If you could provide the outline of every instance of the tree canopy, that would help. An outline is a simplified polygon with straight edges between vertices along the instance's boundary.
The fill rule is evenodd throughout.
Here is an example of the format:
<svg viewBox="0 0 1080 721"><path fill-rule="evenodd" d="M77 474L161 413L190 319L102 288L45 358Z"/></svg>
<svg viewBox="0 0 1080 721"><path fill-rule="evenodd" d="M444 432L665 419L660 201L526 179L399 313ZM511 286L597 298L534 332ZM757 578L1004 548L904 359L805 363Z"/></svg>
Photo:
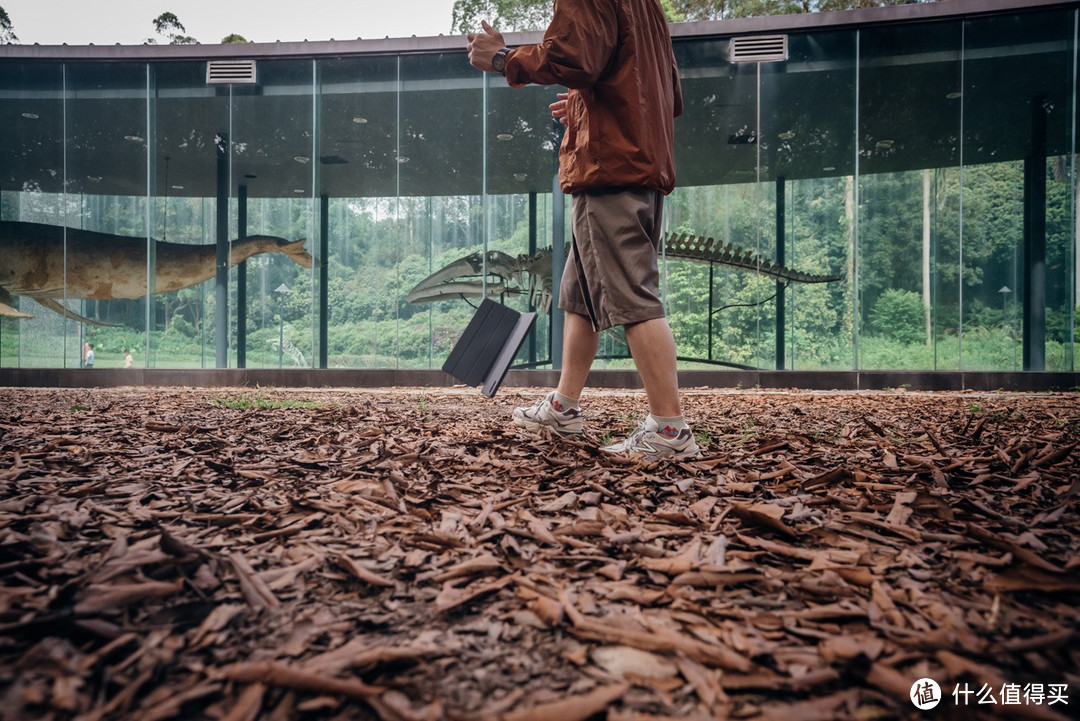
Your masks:
<svg viewBox="0 0 1080 721"><path fill-rule="evenodd" d="M164 12L152 21L157 34L166 37L171 45L177 45L196 44L199 42L193 37L186 35L186 29L175 14L171 12ZM150 44L157 44L157 39L150 38L146 40Z"/></svg>
<svg viewBox="0 0 1080 721"><path fill-rule="evenodd" d="M670 22L711 20L830 11L935 1L931 0L660 0ZM500 30L509 31L542 30L550 20L553 3L549 0L455 0L452 16L452 32L467 33L479 28L481 19L485 19Z"/></svg>
<svg viewBox="0 0 1080 721"><path fill-rule="evenodd" d="M13 44L18 42L18 38L14 32L11 20L4 8L0 6L0 44Z"/></svg>
<svg viewBox="0 0 1080 721"><path fill-rule="evenodd" d="M187 35L186 29L175 13L165 12L152 20L156 34L168 40L168 44L176 45L187 44L198 44L198 40L194 37ZM20 39L16 36L10 17L4 8L0 5L0 44L13 44L18 43ZM248 39L237 33L231 33L220 40L221 44L240 43L247 43ZM145 41L149 44L157 44L159 39L151 37Z"/></svg>
<svg viewBox="0 0 1080 721"><path fill-rule="evenodd" d="M168 39L171 45L196 44L200 43L196 38L185 34L187 30L175 14L170 12L164 12L152 21L157 34ZM249 42L245 37L237 33L230 33L220 40L221 44L245 43ZM157 40L153 38L148 38L147 43L156 44Z"/></svg>

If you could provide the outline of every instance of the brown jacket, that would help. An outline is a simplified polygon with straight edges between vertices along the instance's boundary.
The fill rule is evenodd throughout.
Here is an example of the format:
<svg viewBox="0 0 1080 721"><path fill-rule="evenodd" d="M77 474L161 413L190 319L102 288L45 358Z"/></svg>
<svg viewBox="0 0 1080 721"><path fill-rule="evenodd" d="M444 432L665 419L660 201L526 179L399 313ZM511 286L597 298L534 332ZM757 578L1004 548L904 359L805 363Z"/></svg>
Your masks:
<svg viewBox="0 0 1080 721"><path fill-rule="evenodd" d="M560 151L560 185L565 193L600 187L651 187L668 194L675 186L674 145L674 118L682 113L681 88L666 19L658 0L555 0L554 17L540 44L520 46L509 53L505 75L513 87L530 83L568 87L567 126Z"/></svg>

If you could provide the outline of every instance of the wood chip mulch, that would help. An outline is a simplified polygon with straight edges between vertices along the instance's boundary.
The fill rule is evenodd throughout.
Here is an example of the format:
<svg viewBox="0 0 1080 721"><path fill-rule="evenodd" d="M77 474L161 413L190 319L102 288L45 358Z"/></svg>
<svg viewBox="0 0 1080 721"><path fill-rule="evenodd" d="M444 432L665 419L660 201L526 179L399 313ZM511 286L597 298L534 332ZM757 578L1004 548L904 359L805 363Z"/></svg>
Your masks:
<svg viewBox="0 0 1080 721"><path fill-rule="evenodd" d="M0 389L0 719L380 719L384 721L492 720L829 719L920 718L910 696L917 679L935 679L943 697L934 718L1076 718L1080 700L1080 399L1076 394L844 393L687 390L683 402L705 452L693 462L647 462L599 453L597 444L626 434L645 411L641 393L598 391L586 397L590 437L578 442L532 436L507 423L513 406L531 404L539 389L503 389L493 401L471 389L315 390L219 389Z"/></svg>

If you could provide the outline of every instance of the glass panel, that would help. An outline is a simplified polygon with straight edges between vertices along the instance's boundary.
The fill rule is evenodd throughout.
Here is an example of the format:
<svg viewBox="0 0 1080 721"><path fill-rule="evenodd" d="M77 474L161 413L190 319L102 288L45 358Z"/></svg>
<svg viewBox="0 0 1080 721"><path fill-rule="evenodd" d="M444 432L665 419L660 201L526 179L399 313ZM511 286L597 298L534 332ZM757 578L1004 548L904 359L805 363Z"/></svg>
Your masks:
<svg viewBox="0 0 1080 721"><path fill-rule="evenodd" d="M485 115L484 76L470 67L463 53L401 57L401 89L400 194L397 211L400 220L394 235L394 289L386 295L394 299L396 361L401 367L440 368L484 294L524 310L524 306L502 290L512 290L520 284L509 277L520 243L513 238L521 218L527 216L527 203L506 194L529 186L529 175L535 175L528 148L529 127L519 122L512 106L503 106L491 99ZM506 154L517 147L519 167L506 162ZM533 92L526 88L516 100L528 98ZM484 256L485 250L497 251L501 256ZM491 134L485 145L485 130Z"/></svg>
<svg viewBox="0 0 1080 721"><path fill-rule="evenodd" d="M844 32L788 36L789 61L763 65L761 151L765 181L761 190L773 215L761 221L771 229L772 249L761 257L799 274L797 280L780 283L769 279L766 297L776 293L779 297L763 306L762 325L770 346L776 349L777 313L782 309L783 368L805 370L854 368L852 315L853 263L853 202L856 33ZM782 232L785 243L781 253L777 253L775 236Z"/></svg>
<svg viewBox="0 0 1080 721"><path fill-rule="evenodd" d="M241 216L245 217L248 239L235 243L229 282L231 316L230 348L240 343L239 323L244 322L244 366L252 368L269 367L302 368L319 366L317 262L325 259L320 256L319 199L314 193L316 175L345 166L344 159L337 151L327 152L317 144L315 131L313 62L309 60L258 61L258 84L231 86L231 187L235 196L229 230L229 240L236 240ZM337 126L340 118L326 117ZM230 366L241 358L230 357ZM239 299L241 284L245 298Z"/></svg>
<svg viewBox="0 0 1080 721"><path fill-rule="evenodd" d="M870 28L860 31L858 225L858 357L860 369L928 369L955 370L960 367L960 186L959 107L961 26L955 22Z"/></svg>
<svg viewBox="0 0 1080 721"><path fill-rule="evenodd" d="M463 329L462 314L467 307L459 301L451 306L458 312L447 316L428 303L408 302L410 292L436 269L432 257L445 253L445 217L460 212L470 227L465 236L482 243L483 223L481 209L482 167L480 111L482 107L481 79L460 53L399 57L398 93L398 143L391 156L397 169L397 197L385 209L381 232L374 239L372 259L380 269L380 296L373 319L384 329L378 332L389 367L414 368L441 367L429 334L438 326ZM429 207L440 217L439 221L425 213Z"/></svg>
<svg viewBox="0 0 1080 721"><path fill-rule="evenodd" d="M67 292L69 309L93 322L81 324L86 340L94 349L95 368L123 367L127 350L144 360L147 286L147 149L149 141L146 94L147 72L145 64L69 64L66 69L66 162Z"/></svg>
<svg viewBox="0 0 1080 721"><path fill-rule="evenodd" d="M330 355L333 365L364 368L392 368L396 366L397 330L396 317L401 295L395 286L399 228L396 198L401 165L408 162L400 153L400 116L399 57L333 59L321 65L323 134L324 150L360 167L352 168L350 182L338 177L350 169L348 164L328 165L322 179L332 194L348 198L348 213L330 215L330 236L341 250L330 249Z"/></svg>
<svg viewBox="0 0 1080 721"><path fill-rule="evenodd" d="M756 63L732 64L727 61L727 40L676 40L675 47L684 98L684 113L676 120L676 159L678 186L665 203L665 223L670 235L706 238L754 253L761 246L761 198L757 188L758 168L757 123L758 79ZM680 255L677 248L669 248L662 274L664 296L679 355L687 363L693 359L738 367L758 367L761 362L760 329L757 304L764 290L761 278L752 272L724 263L710 263Z"/></svg>
<svg viewBox="0 0 1080 721"><path fill-rule="evenodd" d="M329 249L328 262L328 366L361 368L392 367L394 362L379 346L393 343L375 317L385 314L383 287L387 275L380 259L387 251L379 242L388 212L397 192L398 166L398 61L396 57L330 59L319 61L320 154L329 160L321 165L320 191L330 197L328 220Z"/></svg>
<svg viewBox="0 0 1080 721"><path fill-rule="evenodd" d="M515 360L519 363L533 365L550 363L550 309L553 304L551 254L551 190L556 168L557 145L561 140L561 128L552 119L549 106L562 88L531 85L513 89L499 76L487 75L486 154L485 172L488 196L486 224L489 256L488 270L489 296L521 312L538 311L537 324Z"/></svg>
<svg viewBox="0 0 1080 721"><path fill-rule="evenodd" d="M0 136L0 258L6 261L0 270L3 285L0 291L0 303L4 304L4 314L0 316L0 367L77 366L81 364L79 329L60 315L31 300L32 293L49 293L49 301L64 302L62 241L45 241L41 236L45 233L34 226L21 226L16 223L33 223L56 227L64 224L63 201L64 155L62 141L64 123L63 66L59 64L1 63L0 68L0 119L5 130ZM44 285L31 271L30 262L35 252L49 255L50 279ZM17 314L28 314L33 318L13 317Z"/></svg>
<svg viewBox="0 0 1080 721"><path fill-rule="evenodd" d="M850 370L854 369L853 308L853 176L794 180L786 183L785 241L784 266L794 272L811 276L804 282L789 282L785 294L785 368L795 370ZM839 159L831 161L832 167L841 168L843 163ZM844 117L853 121L853 114Z"/></svg>
<svg viewBox="0 0 1080 721"><path fill-rule="evenodd" d="M230 132L229 87L206 85L206 62L159 63L152 68L154 132L153 155L154 160L151 223L153 237L163 245L155 245L153 310L150 321L149 366L168 368L212 368L216 366L216 282L217 200L219 192L228 197L228 187L218 188L220 163L228 162L222 144ZM177 273L182 258L197 262L197 268ZM169 248L167 257L162 257L165 248Z"/></svg>
<svg viewBox="0 0 1080 721"><path fill-rule="evenodd" d="M964 368L994 370L1066 370L1072 367L1070 347L1075 285L1072 158L1073 96L1073 11L1027 14L971 20L965 24L964 105ZM1028 361L1024 362L1024 330L1029 322ZM1025 195L1033 215L1025 223ZM1026 297L1025 288L1036 295Z"/></svg>

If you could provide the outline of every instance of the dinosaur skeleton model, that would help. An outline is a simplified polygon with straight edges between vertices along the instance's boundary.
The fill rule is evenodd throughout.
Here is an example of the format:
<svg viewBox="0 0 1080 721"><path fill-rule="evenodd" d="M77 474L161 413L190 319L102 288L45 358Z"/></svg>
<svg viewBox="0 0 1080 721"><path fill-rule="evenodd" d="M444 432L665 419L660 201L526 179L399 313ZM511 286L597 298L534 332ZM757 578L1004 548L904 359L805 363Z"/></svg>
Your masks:
<svg viewBox="0 0 1080 721"><path fill-rule="evenodd" d="M147 294L147 239L28 222L0 221L0 316L27 318L33 317L13 308L13 295L25 296L68 318L93 325L110 325L77 314L57 302L56 298L119 299L141 298ZM165 293L185 288L215 277L217 245L192 245L155 241L154 293ZM281 238L259 235L233 241L230 248L230 264L235 265L255 255L270 252L281 252L302 267L311 268L314 260L304 247L306 238L292 242Z"/></svg>
<svg viewBox="0 0 1080 721"><path fill-rule="evenodd" d="M284 333L279 345L279 339L274 338L269 341L271 347L288 356L292 359L295 367L302 368L307 368L309 365L301 350L292 342L292 330L290 326L288 331Z"/></svg>
<svg viewBox="0 0 1080 721"><path fill-rule="evenodd" d="M493 297L505 294L528 294L530 305L548 310L551 298L551 263L552 251L548 248L531 255L525 254L514 256L498 251L487 251L486 273L499 279L487 283L487 296ZM451 298L474 298L483 295L483 280L468 279L477 276L483 278L485 272L483 252L475 252L443 267L423 280L412 289L407 297L408 302L414 304L430 303Z"/></svg>
<svg viewBox="0 0 1080 721"><path fill-rule="evenodd" d="M430 303L451 298L474 298L483 296L485 288L484 276L494 277L486 283L486 296L492 297L508 294L527 294L530 304L546 313L550 306L552 291L551 248L534 253L514 256L498 251L487 251L485 268L483 252L472 253L440 269L417 284L407 296L409 302L415 304ZM782 282L823 283L840 280L840 276L818 275L797 271L761 258L751 251L709 237L669 233L664 236L665 255L669 258L724 265L758 273Z"/></svg>

